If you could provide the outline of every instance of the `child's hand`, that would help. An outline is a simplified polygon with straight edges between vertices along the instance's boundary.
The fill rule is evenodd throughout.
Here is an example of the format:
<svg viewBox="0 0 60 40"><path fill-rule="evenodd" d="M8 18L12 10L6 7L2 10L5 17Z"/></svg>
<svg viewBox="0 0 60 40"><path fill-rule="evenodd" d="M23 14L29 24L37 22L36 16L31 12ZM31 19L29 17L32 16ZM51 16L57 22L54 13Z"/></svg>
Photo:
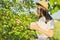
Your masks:
<svg viewBox="0 0 60 40"><path fill-rule="evenodd" d="M34 22L30 24L30 29L36 30L40 29L39 28L35 22Z"/></svg>
<svg viewBox="0 0 60 40"><path fill-rule="evenodd" d="M36 23L31 23L30 25L30 29L34 29L33 28L35 24Z"/></svg>

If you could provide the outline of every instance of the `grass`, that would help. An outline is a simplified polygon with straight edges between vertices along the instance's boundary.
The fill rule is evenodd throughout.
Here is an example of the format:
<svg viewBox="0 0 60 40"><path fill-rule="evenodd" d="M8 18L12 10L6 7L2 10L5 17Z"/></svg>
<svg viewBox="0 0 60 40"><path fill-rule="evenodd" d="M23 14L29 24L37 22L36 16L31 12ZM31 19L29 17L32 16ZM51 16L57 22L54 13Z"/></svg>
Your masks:
<svg viewBox="0 0 60 40"><path fill-rule="evenodd" d="M55 21L54 26L54 36L52 40L60 40L60 21L55 20L54 23Z"/></svg>

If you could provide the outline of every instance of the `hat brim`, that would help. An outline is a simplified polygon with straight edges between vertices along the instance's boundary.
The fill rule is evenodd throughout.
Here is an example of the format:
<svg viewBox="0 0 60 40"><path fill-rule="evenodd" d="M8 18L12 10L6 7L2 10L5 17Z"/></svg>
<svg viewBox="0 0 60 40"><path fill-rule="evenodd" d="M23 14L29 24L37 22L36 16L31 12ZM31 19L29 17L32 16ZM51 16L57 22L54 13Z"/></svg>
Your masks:
<svg viewBox="0 0 60 40"><path fill-rule="evenodd" d="M36 2L36 5L42 5L40 3Z"/></svg>
<svg viewBox="0 0 60 40"><path fill-rule="evenodd" d="M38 2L36 2L36 5L39 5L43 7L48 11L50 11L43 6L43 5Z"/></svg>

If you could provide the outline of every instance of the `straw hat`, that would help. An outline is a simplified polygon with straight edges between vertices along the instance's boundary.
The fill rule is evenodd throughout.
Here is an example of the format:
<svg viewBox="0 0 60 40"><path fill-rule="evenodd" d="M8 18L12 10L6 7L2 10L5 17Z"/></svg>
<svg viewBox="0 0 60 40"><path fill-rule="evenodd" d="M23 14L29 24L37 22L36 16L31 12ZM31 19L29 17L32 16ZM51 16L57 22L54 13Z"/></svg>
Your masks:
<svg viewBox="0 0 60 40"><path fill-rule="evenodd" d="M41 2L36 2L36 5L39 5L43 7L48 11L49 11L48 8L48 3L45 1L39 1Z"/></svg>

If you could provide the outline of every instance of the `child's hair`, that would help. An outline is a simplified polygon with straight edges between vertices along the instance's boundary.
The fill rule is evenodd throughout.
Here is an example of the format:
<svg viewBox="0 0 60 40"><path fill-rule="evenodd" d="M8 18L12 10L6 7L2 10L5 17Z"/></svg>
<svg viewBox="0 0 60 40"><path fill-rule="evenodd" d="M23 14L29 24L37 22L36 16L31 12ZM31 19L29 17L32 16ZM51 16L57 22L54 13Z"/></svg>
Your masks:
<svg viewBox="0 0 60 40"><path fill-rule="evenodd" d="M48 11L47 11L42 8L40 9L40 13L39 19L43 16L41 14L43 14L45 16L46 20L45 24L46 23L48 22L48 20L52 20L52 18L49 14Z"/></svg>

